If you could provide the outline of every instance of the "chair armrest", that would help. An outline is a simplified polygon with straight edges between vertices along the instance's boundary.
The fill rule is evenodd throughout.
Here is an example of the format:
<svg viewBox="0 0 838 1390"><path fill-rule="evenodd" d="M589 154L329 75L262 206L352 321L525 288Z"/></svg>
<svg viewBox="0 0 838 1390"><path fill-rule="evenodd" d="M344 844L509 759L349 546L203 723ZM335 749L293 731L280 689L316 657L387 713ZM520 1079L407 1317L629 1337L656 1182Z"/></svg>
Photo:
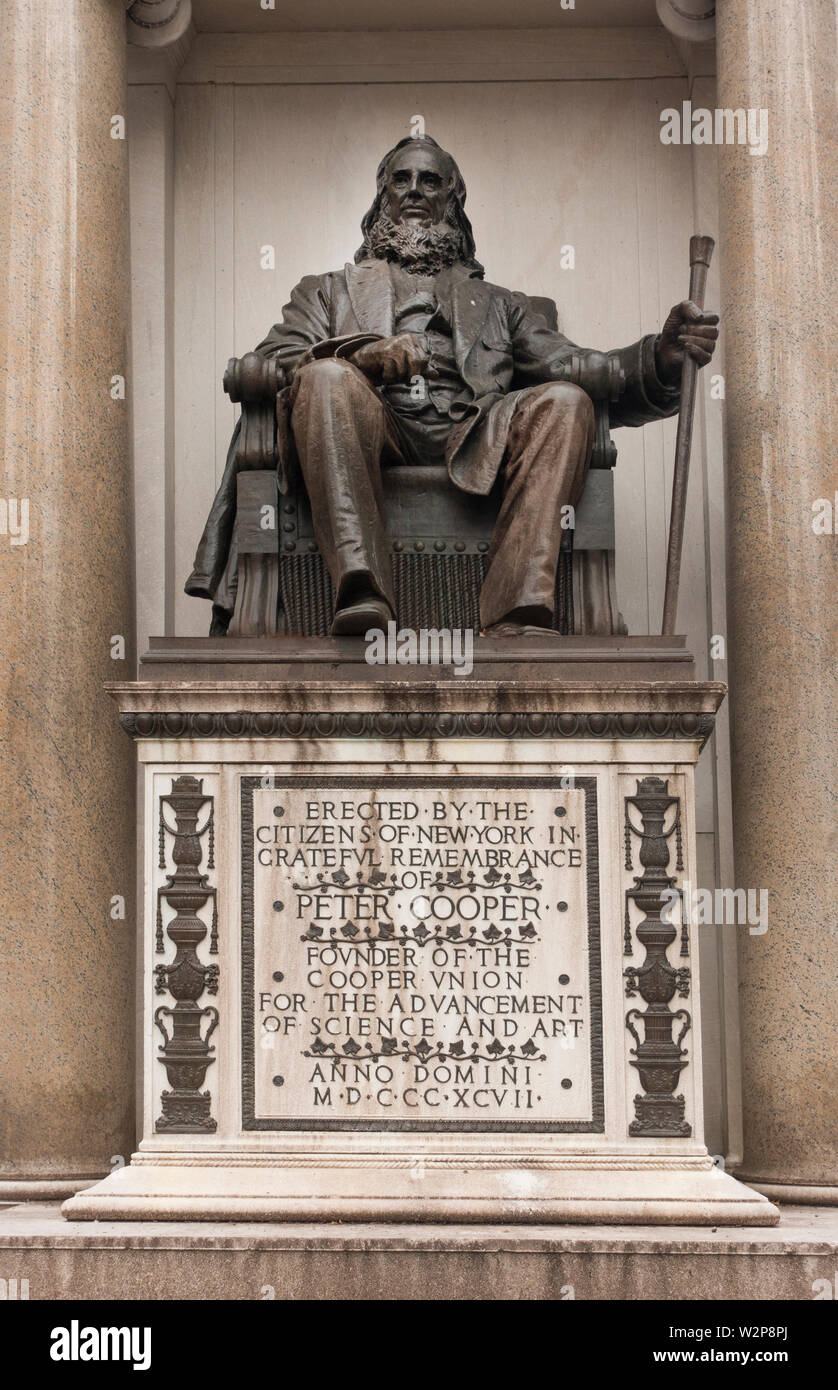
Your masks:
<svg viewBox="0 0 838 1390"><path fill-rule="evenodd" d="M605 401L595 401L594 405L595 413L595 440L590 461L590 470L610 469L614 467L617 459L617 450L610 433L610 420L609 403Z"/></svg>
<svg viewBox="0 0 838 1390"><path fill-rule="evenodd" d="M287 383L288 375L275 358L267 358L252 351L240 359L230 358L223 380L224 390L233 402L241 404L241 425L237 453L239 466L243 469L274 469L278 462L276 411L277 395Z"/></svg>
<svg viewBox="0 0 838 1390"><path fill-rule="evenodd" d="M269 358L255 352L249 352L239 359L230 358L223 379L223 389L234 403L256 403L273 401L278 393L287 383L287 374L276 358Z"/></svg>

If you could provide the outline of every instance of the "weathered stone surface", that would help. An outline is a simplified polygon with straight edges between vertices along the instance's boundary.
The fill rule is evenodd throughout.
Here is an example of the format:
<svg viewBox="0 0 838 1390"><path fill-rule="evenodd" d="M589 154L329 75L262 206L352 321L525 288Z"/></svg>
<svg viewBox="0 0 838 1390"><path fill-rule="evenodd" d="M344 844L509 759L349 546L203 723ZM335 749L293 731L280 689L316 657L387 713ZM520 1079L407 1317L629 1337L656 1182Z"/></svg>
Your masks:
<svg viewBox="0 0 838 1390"><path fill-rule="evenodd" d="M559 1226L358 1225L161 1222L65 1222L56 1207L25 1205L0 1212L0 1270L30 1280L30 1299L65 1299L324 1300L643 1300L813 1300L818 1279L833 1284L838 1247L838 1224L831 1210L784 1207L778 1228L747 1231L610 1225L571 1228Z"/></svg>

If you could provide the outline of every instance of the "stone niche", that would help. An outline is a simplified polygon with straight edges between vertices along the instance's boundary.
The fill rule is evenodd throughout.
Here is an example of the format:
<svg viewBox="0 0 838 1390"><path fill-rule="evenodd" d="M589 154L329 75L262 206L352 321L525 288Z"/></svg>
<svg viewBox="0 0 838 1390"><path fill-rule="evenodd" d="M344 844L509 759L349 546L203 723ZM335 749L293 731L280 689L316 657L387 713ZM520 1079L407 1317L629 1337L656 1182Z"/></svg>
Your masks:
<svg viewBox="0 0 838 1390"><path fill-rule="evenodd" d="M374 672L351 643L154 643L138 682L112 687L140 760L144 852L140 997L143 1136L129 1166L68 1201L64 1212L75 1219L112 1218L773 1224L778 1214L768 1201L715 1167L703 1143L697 937L678 896L679 884L696 881L693 774L724 688L695 682L688 653L654 639L624 639L617 649L572 637L550 655L482 643L469 678L438 667Z"/></svg>

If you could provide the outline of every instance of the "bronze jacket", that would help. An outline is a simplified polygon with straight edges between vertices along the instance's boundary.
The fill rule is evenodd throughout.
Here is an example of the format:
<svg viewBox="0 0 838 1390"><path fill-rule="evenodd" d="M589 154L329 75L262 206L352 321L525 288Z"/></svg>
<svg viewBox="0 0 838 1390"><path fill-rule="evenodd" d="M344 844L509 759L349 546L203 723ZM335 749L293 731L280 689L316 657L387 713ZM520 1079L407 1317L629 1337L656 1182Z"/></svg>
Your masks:
<svg viewBox="0 0 838 1390"><path fill-rule="evenodd" d="M506 432L493 429L487 419L494 405L511 391L565 377L572 354L584 351L558 331L553 331L525 295L484 281L477 272L459 264L437 277L437 296L446 307L452 327L453 346L464 389L451 406L452 430L446 455L452 481L466 492L487 494L495 482L503 457ZM394 333L394 292L387 262L371 260L318 276L305 276L295 288L279 322L255 350L292 368L319 357L346 355L361 343ZM625 378L620 398L610 405L610 425L638 426L676 412L680 393L660 383L655 370L654 335L608 355L618 357ZM185 586L187 593L212 599L226 566L235 516L238 426L230 446L225 472L198 548L193 572ZM279 396L277 413L280 491L286 491L294 469L293 440L288 422L290 389Z"/></svg>

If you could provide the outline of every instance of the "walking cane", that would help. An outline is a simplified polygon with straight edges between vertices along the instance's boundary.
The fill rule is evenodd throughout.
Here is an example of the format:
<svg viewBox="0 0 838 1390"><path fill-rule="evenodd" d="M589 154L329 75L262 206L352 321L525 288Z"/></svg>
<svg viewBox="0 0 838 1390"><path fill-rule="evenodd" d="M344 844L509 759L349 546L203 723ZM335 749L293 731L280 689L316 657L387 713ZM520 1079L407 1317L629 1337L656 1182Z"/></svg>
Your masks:
<svg viewBox="0 0 838 1390"><path fill-rule="evenodd" d="M676 443L662 628L662 635L671 636L675 633L692 435L698 365L692 356L685 351L682 370L681 393ZM707 275L715 243L710 236L693 236L690 241L690 285L689 298L703 311Z"/></svg>

